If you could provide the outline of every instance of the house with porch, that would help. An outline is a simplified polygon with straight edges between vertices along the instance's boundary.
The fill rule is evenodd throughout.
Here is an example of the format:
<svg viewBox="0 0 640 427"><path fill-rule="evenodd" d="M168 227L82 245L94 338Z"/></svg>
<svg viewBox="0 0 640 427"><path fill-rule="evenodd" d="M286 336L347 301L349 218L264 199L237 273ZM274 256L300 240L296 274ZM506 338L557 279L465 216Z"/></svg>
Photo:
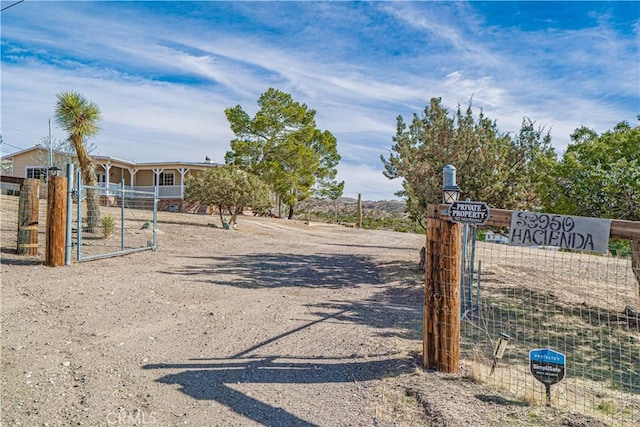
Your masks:
<svg viewBox="0 0 640 427"><path fill-rule="evenodd" d="M180 161L164 162L149 162L139 163L107 156L100 156L91 156L96 165L96 172L99 186L104 188L107 193L109 189L123 188L141 191L157 191L159 199L159 209L183 212L192 212L201 211L203 207L195 205L184 200L184 185L188 176L194 176L207 169L219 166L207 157L203 162L184 162ZM36 146L2 157L4 176L12 176L18 178L39 178L44 184L49 172L49 167L52 163L58 167L66 162L61 153L49 153L45 147ZM15 193L10 183L2 183L2 194ZM73 155L70 161L78 163Z"/></svg>

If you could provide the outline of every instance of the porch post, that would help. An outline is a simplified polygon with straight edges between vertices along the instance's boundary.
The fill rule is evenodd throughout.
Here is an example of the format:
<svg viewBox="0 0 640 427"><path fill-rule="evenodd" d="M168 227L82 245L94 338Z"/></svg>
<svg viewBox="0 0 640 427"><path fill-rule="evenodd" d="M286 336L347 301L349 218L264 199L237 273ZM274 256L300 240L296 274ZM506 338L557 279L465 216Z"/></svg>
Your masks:
<svg viewBox="0 0 640 427"><path fill-rule="evenodd" d="M135 176L139 169L134 169L128 168L128 170L130 173L131 180L130 184L132 188L135 186Z"/></svg>
<svg viewBox="0 0 640 427"><path fill-rule="evenodd" d="M184 199L184 178L187 172L189 172L190 169L186 168L179 168L177 169L181 176L180 191L180 198L183 199Z"/></svg>
<svg viewBox="0 0 640 427"><path fill-rule="evenodd" d="M152 169L155 175L155 185L154 185L156 193L157 194L159 195L159 188L160 174L165 170L163 169L156 168Z"/></svg>
<svg viewBox="0 0 640 427"><path fill-rule="evenodd" d="M106 193L107 197L109 195L110 177L110 170L111 166L110 162L105 163L107 164L101 164L105 172L105 179Z"/></svg>

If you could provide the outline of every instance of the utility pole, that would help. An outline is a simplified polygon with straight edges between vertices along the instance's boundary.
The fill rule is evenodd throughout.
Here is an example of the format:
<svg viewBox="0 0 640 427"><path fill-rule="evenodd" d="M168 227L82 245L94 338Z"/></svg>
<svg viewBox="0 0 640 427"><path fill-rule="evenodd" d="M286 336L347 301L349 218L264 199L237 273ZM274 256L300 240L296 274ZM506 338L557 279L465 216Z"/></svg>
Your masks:
<svg viewBox="0 0 640 427"><path fill-rule="evenodd" d="M53 152L52 141L51 124L51 120L50 118L48 122L49 126L48 125L49 131L48 141L49 149L49 166L50 168L54 166L53 161Z"/></svg>
<svg viewBox="0 0 640 427"><path fill-rule="evenodd" d="M51 267L61 266L65 265L66 243L66 234L67 204L67 178L59 176L54 171L49 178L48 183L47 210L46 240L44 265Z"/></svg>

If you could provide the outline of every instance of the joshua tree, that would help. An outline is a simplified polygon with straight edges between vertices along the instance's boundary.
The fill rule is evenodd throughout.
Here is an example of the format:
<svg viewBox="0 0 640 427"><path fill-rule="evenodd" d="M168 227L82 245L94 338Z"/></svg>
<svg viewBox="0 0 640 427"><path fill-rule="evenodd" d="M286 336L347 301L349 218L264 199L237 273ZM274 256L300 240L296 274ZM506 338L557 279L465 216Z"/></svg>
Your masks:
<svg viewBox="0 0 640 427"><path fill-rule="evenodd" d="M81 93L71 91L57 94L57 100L55 111L55 122L69 134L68 138L75 150L84 183L89 186L97 186L97 178L94 163L89 154L84 140L97 134L100 129L97 123L101 118L100 108L95 103L88 101ZM88 232L94 232L99 222L100 215L98 195L96 190L88 190L87 195L87 226Z"/></svg>

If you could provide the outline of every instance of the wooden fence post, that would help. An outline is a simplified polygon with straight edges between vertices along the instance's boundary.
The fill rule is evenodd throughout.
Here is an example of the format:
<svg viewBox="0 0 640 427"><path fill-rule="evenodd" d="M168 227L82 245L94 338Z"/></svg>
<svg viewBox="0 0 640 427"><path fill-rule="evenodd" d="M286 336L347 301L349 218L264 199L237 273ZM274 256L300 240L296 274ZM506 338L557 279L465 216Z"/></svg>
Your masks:
<svg viewBox="0 0 640 427"><path fill-rule="evenodd" d="M357 226L358 228L362 228L362 198L360 193L358 193L357 204Z"/></svg>
<svg viewBox="0 0 640 427"><path fill-rule="evenodd" d="M48 184L47 213L47 223L46 242L45 265L52 267L65 265L66 233L67 201L67 177L50 176Z"/></svg>
<svg viewBox="0 0 640 427"><path fill-rule="evenodd" d="M447 219L438 219L436 206L430 206L427 222L426 241L426 260L423 321L423 367L447 373L457 373L459 369L460 345L460 297L461 255L462 247L461 243L462 229L461 224L451 222Z"/></svg>
<svg viewBox="0 0 640 427"><path fill-rule="evenodd" d="M38 197L38 190L40 183L40 179L25 179L20 188L20 193L18 219L17 252L20 255L29 255L33 256L37 255L38 247L39 200Z"/></svg>

